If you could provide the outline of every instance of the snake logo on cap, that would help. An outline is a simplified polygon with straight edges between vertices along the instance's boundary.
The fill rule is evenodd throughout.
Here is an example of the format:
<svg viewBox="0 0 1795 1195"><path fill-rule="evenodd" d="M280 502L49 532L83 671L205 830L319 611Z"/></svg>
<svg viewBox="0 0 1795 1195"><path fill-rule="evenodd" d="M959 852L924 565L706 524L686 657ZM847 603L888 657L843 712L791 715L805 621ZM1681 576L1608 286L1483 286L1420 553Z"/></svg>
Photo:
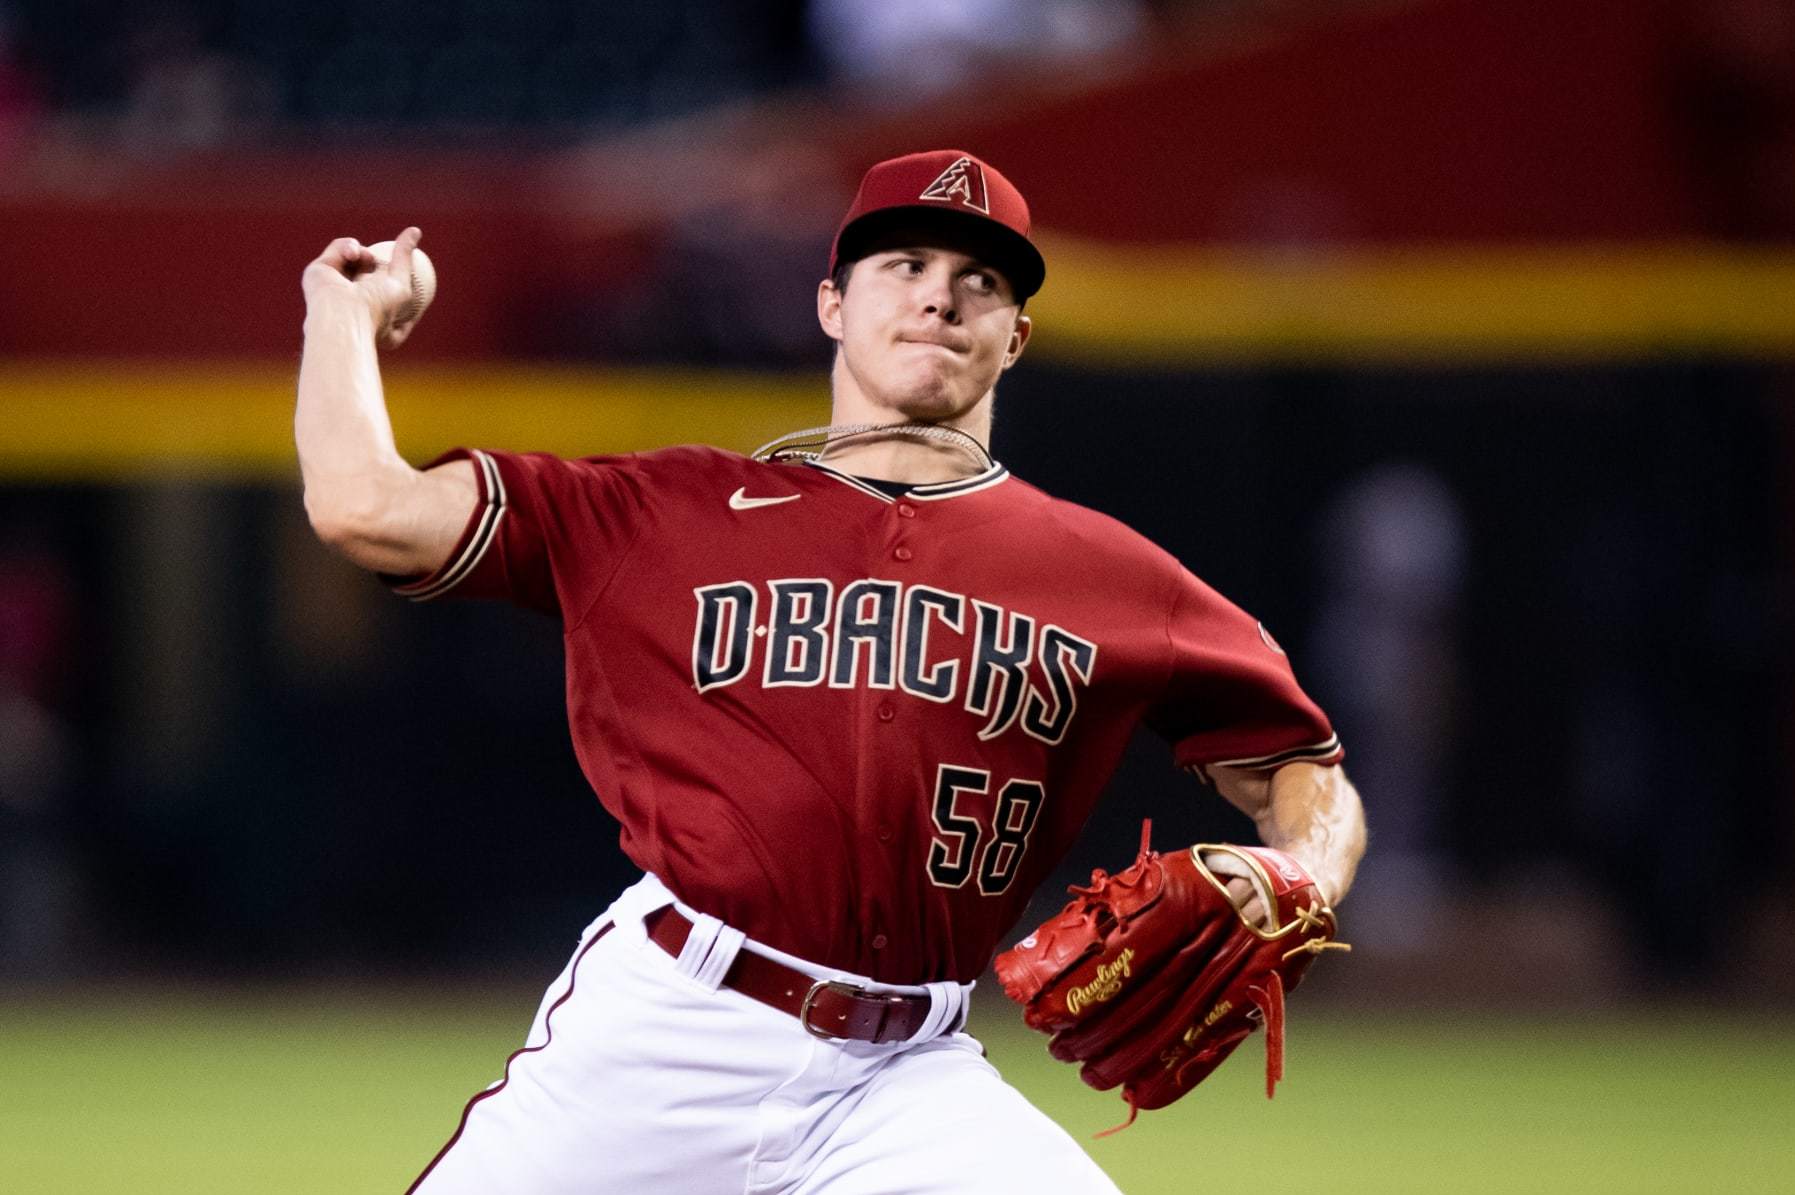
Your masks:
<svg viewBox="0 0 1795 1195"><path fill-rule="evenodd" d="M950 165L919 195L919 199L946 202L958 202L985 215L990 215L989 202L982 167L969 156L962 156Z"/></svg>

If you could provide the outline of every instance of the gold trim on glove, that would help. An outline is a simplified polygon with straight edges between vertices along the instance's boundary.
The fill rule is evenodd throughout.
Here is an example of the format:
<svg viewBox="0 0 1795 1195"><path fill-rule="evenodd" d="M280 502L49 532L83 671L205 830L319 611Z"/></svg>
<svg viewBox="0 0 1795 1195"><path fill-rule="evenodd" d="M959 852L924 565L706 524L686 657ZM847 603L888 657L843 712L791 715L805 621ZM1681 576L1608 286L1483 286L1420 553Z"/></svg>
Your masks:
<svg viewBox="0 0 1795 1195"><path fill-rule="evenodd" d="M1338 921L1331 907L1320 898L1318 885L1304 872L1305 877L1317 893L1316 900L1305 909L1299 907L1292 919L1272 930L1265 930L1247 920L1238 909L1234 909L1243 925L1262 940L1273 941L1305 929L1317 932L1337 932ZM1256 877L1262 893L1269 895L1275 893L1276 887L1260 860L1252 854L1233 844L1196 844L1189 848L1192 861L1200 873L1226 897L1226 883L1207 867L1202 856L1204 851L1216 851L1232 856L1250 868ZM1267 911L1275 916L1278 911L1275 907Z"/></svg>

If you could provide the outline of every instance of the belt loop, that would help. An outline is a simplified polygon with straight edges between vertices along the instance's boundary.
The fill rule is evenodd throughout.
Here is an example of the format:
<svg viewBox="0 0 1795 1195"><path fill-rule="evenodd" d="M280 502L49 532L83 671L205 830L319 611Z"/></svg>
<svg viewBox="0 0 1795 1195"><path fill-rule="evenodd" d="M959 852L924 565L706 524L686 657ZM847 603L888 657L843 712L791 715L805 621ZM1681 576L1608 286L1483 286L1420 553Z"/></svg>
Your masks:
<svg viewBox="0 0 1795 1195"><path fill-rule="evenodd" d="M950 982L933 982L925 985L930 999L930 1011L911 1040L927 1040L956 1031L961 1026L966 1005L966 990L961 984Z"/></svg>
<svg viewBox="0 0 1795 1195"><path fill-rule="evenodd" d="M692 928L676 961L677 970L712 990L719 988L746 935L726 925L717 918L702 913L689 918Z"/></svg>
<svg viewBox="0 0 1795 1195"><path fill-rule="evenodd" d="M703 963L693 978L713 989L720 987L724 982L730 968L747 938L742 931L726 925L721 925L711 948Z"/></svg>

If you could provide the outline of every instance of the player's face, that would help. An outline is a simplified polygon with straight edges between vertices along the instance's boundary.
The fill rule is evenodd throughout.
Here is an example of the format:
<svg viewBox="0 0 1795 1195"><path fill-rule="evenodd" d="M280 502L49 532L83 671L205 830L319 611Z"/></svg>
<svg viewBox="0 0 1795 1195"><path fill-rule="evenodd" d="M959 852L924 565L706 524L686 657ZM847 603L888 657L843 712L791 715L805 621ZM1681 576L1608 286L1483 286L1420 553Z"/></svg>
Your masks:
<svg viewBox="0 0 1795 1195"><path fill-rule="evenodd" d="M854 264L844 293L825 280L819 291L819 317L826 332L841 345L836 368L837 403L858 402L863 409L845 413L853 417L951 422L973 411L991 392L999 376L1019 357L1030 330L1007 279L964 247L938 237L920 234L895 238Z"/></svg>

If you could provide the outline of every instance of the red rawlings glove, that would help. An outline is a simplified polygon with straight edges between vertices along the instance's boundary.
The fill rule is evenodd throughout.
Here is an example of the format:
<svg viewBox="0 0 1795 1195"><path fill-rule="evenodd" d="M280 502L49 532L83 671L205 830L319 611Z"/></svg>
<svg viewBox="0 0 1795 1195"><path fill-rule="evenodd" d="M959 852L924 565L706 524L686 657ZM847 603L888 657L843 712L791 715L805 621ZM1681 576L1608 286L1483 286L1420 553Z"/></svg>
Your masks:
<svg viewBox="0 0 1795 1195"><path fill-rule="evenodd" d="M1053 1035L1049 1053L1063 1061L1080 1063L1083 1081L1102 1091L1121 1085L1131 1124L1140 1109L1158 1109L1176 1101L1214 1070L1262 1022L1267 1030L1267 1096L1282 1075L1284 993L1297 985L1319 952L1351 948L1335 941L1336 917L1310 876L1285 852L1263 847L1201 844L1166 856L1149 849L1150 822L1144 825L1141 852L1131 867L1113 876L1096 870L1089 886L1073 886L1067 907L995 961L996 973L1007 995L1023 1005L1027 1025ZM1219 852L1243 863L1269 917L1260 925L1247 923L1209 863Z"/></svg>

